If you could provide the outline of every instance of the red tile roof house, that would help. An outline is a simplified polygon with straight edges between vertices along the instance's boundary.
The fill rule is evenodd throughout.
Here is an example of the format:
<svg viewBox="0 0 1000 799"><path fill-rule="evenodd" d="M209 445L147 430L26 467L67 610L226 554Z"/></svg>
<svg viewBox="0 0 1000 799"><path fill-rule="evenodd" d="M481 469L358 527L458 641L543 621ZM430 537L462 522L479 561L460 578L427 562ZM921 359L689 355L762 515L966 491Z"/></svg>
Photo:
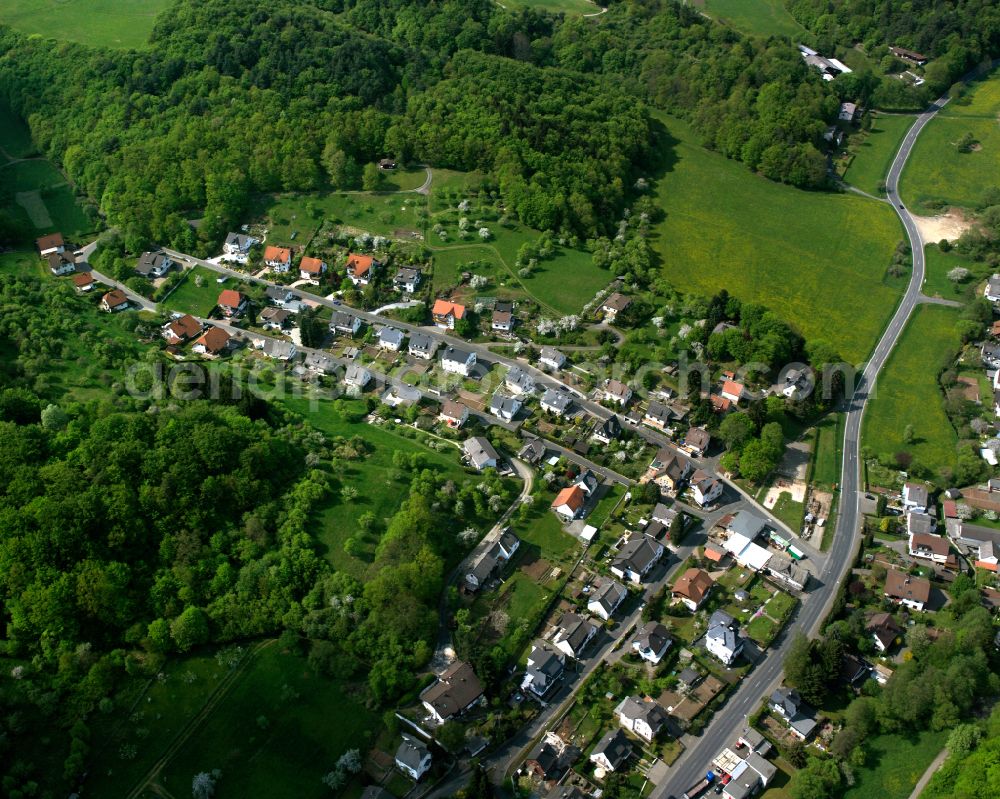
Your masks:
<svg viewBox="0 0 1000 799"><path fill-rule="evenodd" d="M698 610L712 589L714 582L708 572L695 568L689 568L674 584L671 594L673 599L679 599L693 612Z"/></svg>
<svg viewBox="0 0 1000 799"><path fill-rule="evenodd" d="M266 246L263 258L264 264L276 272L287 272L291 265L291 249L274 246Z"/></svg>
<svg viewBox="0 0 1000 799"><path fill-rule="evenodd" d="M65 243L61 234L59 232L40 237L36 241L36 246L41 257L45 257L50 254L55 253L62 253L65 249Z"/></svg>
<svg viewBox="0 0 1000 799"><path fill-rule="evenodd" d="M729 400L734 403L738 403L746 395L746 390L743 384L730 380L726 380L723 384L721 392L722 397Z"/></svg>
<svg viewBox="0 0 1000 799"><path fill-rule="evenodd" d="M300 277L305 280L318 280L321 275L327 271L327 264L320 259L308 256L304 256L299 263Z"/></svg>
<svg viewBox="0 0 1000 799"><path fill-rule="evenodd" d="M93 287L95 282L91 275L86 272L74 274L72 280L77 291L82 292L89 292Z"/></svg>
<svg viewBox="0 0 1000 799"><path fill-rule="evenodd" d="M195 343L192 347L192 351L211 356L217 356L229 349L232 339L226 331L219 327L211 326L205 332Z"/></svg>
<svg viewBox="0 0 1000 799"><path fill-rule="evenodd" d="M371 256L358 254L354 253L350 253L346 265L348 278L356 285L368 285L372 277L374 272L381 264Z"/></svg>
<svg viewBox="0 0 1000 799"><path fill-rule="evenodd" d="M107 312L115 312L125 310L129 307L129 301L126 295L119 289L115 289L105 294L102 298L100 305L101 309Z"/></svg>
<svg viewBox="0 0 1000 799"><path fill-rule="evenodd" d="M453 329L455 325L455 321L463 319L466 313L466 309L464 305L437 298L432 308L432 316L435 323L438 327L445 329Z"/></svg>
<svg viewBox="0 0 1000 799"><path fill-rule="evenodd" d="M162 329L162 335L169 345L177 345L198 336L202 330L202 326L200 322L191 315L184 315L164 325Z"/></svg>
<svg viewBox="0 0 1000 799"><path fill-rule="evenodd" d="M565 521L571 521L578 517L584 506L586 498L584 491L577 485L574 485L561 490L551 504L551 509L561 518Z"/></svg>
<svg viewBox="0 0 1000 799"><path fill-rule="evenodd" d="M238 291L230 289L225 289L220 293L217 304L224 316L229 317L237 316L245 312L248 302L248 298Z"/></svg>

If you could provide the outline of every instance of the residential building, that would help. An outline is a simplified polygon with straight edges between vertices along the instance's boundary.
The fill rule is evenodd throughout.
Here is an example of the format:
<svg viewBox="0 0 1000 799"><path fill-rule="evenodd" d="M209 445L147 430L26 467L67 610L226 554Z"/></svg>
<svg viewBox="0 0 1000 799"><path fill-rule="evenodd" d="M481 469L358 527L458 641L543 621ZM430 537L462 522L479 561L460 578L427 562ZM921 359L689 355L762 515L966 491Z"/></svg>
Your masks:
<svg viewBox="0 0 1000 799"><path fill-rule="evenodd" d="M892 55L916 66L923 66L929 61L929 57L918 52L904 48L893 46L888 49Z"/></svg>
<svg viewBox="0 0 1000 799"><path fill-rule="evenodd" d="M648 403L643 419L644 424L662 431L667 429L674 417L670 408L659 402L652 401Z"/></svg>
<svg viewBox="0 0 1000 799"><path fill-rule="evenodd" d="M744 642L739 633L739 626L733 617L721 610L717 610L711 615L705 637L705 644L707 651L727 666L731 665L743 650Z"/></svg>
<svg viewBox="0 0 1000 799"><path fill-rule="evenodd" d="M632 649L641 657L654 665L658 665L672 644L668 628L660 623L651 621L644 624L639 630L632 642Z"/></svg>
<svg viewBox="0 0 1000 799"><path fill-rule="evenodd" d="M902 499L905 510L908 512L914 511L924 513L927 511L929 503L929 494L926 486L918 483L906 482L903 487Z"/></svg>
<svg viewBox="0 0 1000 799"><path fill-rule="evenodd" d="M543 440L538 438L533 438L528 440L519 452L518 457L522 460L531 465L537 465L545 456L547 449Z"/></svg>
<svg viewBox="0 0 1000 799"><path fill-rule="evenodd" d="M192 351L203 355L215 357L223 354L229 350L233 344L233 340L227 331L217 326L209 326L205 331L195 342L192 346Z"/></svg>
<svg viewBox="0 0 1000 799"><path fill-rule="evenodd" d="M562 416L569 410L572 405L572 395L567 391L554 388L548 388L541 397L540 404L542 409L557 416Z"/></svg>
<svg viewBox="0 0 1000 799"><path fill-rule="evenodd" d="M77 291L82 293L91 291L95 283L94 279L89 272L81 272L73 275L72 279L74 286Z"/></svg>
<svg viewBox="0 0 1000 799"><path fill-rule="evenodd" d="M373 256L354 253L350 253L346 263L347 276L352 282L356 286L360 285L365 286L369 284L373 278L375 272L382 265Z"/></svg>
<svg viewBox="0 0 1000 799"><path fill-rule="evenodd" d="M75 258L72 252L64 251L61 252L52 252L45 256L50 272L54 276L62 276L76 272Z"/></svg>
<svg viewBox="0 0 1000 799"><path fill-rule="evenodd" d="M700 507L705 507L711 504L721 497L724 492L724 485L721 480L713 476L707 474L701 470L697 470L693 476L691 482L692 495L696 503Z"/></svg>
<svg viewBox="0 0 1000 799"><path fill-rule="evenodd" d="M447 346L443 353L441 360L441 365L444 371L461 375L467 377L471 375L477 361L476 352L463 350L453 346Z"/></svg>
<svg viewBox="0 0 1000 799"><path fill-rule="evenodd" d="M102 298L100 305L101 309L107 312L116 312L128 309L129 305L129 298L119 289L113 289L105 294Z"/></svg>
<svg viewBox="0 0 1000 799"><path fill-rule="evenodd" d="M661 732L669 719L667 711L657 702L648 697L630 696L622 700L615 709L615 714L618 718L621 727L633 733L647 742L652 743Z"/></svg>
<svg viewBox="0 0 1000 799"><path fill-rule="evenodd" d="M720 394L722 398L726 399L737 405L747 394L746 389L744 385L733 380L729 379L724 381Z"/></svg>
<svg viewBox="0 0 1000 799"><path fill-rule="evenodd" d="M438 419L454 430L461 428L467 420L469 415L469 410L467 406L460 402L452 400L445 400L442 404Z"/></svg>
<svg viewBox="0 0 1000 799"><path fill-rule="evenodd" d="M433 358L439 346L438 341L434 338L428 335L421 333L415 332L410 335L408 348L408 352L411 356L425 360L429 360Z"/></svg>
<svg viewBox="0 0 1000 799"><path fill-rule="evenodd" d="M590 760L597 766L607 772L613 772L622 768L632 754L632 746L621 728L609 732L604 736L595 748L590 756Z"/></svg>
<svg viewBox="0 0 1000 799"><path fill-rule="evenodd" d="M532 377L524 370L517 366L512 366L505 375L504 385L510 392L518 396L526 394L532 394L535 390L535 383Z"/></svg>
<svg viewBox="0 0 1000 799"><path fill-rule="evenodd" d="M416 388L404 385L397 384L390 387L381 397L381 402L386 405L393 408L401 406L410 406L420 402L422 395L420 390Z"/></svg>
<svg viewBox="0 0 1000 799"><path fill-rule="evenodd" d="M463 450L464 456L471 466L479 471L489 468L497 468L500 457L489 441L482 437L473 437L463 442Z"/></svg>
<svg viewBox="0 0 1000 799"><path fill-rule="evenodd" d="M698 610L711 592L714 582L709 574L701 569L689 568L678 578L673 587L671 593L672 598L679 600L693 612Z"/></svg>
<svg viewBox="0 0 1000 799"><path fill-rule="evenodd" d="M950 547L947 539L940 536L921 533L909 534L908 543L908 550L911 557L926 559L943 566L948 561L950 554Z"/></svg>
<svg viewBox="0 0 1000 799"><path fill-rule="evenodd" d="M533 644L527 659L526 672L521 684L522 690L528 690L538 697L545 697L558 682L564 670L565 664L565 655L562 651L542 640L536 640Z"/></svg>
<svg viewBox="0 0 1000 799"><path fill-rule="evenodd" d="M249 301L247 297L240 292L232 289L225 289L219 294L217 305L224 316L229 317L239 316L245 312L248 306Z"/></svg>
<svg viewBox="0 0 1000 799"><path fill-rule="evenodd" d="M602 584L590 594L587 606L589 612L605 621L609 620L616 610L628 595L628 590L621 584L612 580L604 580Z"/></svg>
<svg viewBox="0 0 1000 799"><path fill-rule="evenodd" d="M730 534L737 535L742 535L751 541L756 540L765 529L767 524L765 520L748 511L738 511L730 520L726 528Z"/></svg>
<svg viewBox="0 0 1000 799"><path fill-rule="evenodd" d="M464 319L466 314L466 309L464 305L457 303L441 299L436 299L432 308L432 318L437 326L444 329L454 329L456 321Z"/></svg>
<svg viewBox="0 0 1000 799"><path fill-rule="evenodd" d="M633 395L632 389L622 382L615 379L610 379L605 384L603 391L603 399L623 406L627 405Z"/></svg>
<svg viewBox="0 0 1000 799"><path fill-rule="evenodd" d="M611 564L610 571L621 579L625 579L635 583L641 583L648 575L652 568L659 560L664 553L664 549L662 545L649 537L641 534L634 534L620 549Z"/></svg>
<svg viewBox="0 0 1000 799"><path fill-rule="evenodd" d="M933 533L936 526L935 518L926 513L914 511L907 514L906 519L908 535Z"/></svg>
<svg viewBox="0 0 1000 799"><path fill-rule="evenodd" d="M554 370L558 370L562 368L566 361L566 356L558 350L549 346L542 346L540 353L539 362L541 366Z"/></svg>
<svg viewBox="0 0 1000 799"><path fill-rule="evenodd" d="M488 581L492 576L498 565L497 559L488 552L480 556L471 569L465 576L465 580L468 586L472 591L476 591L485 586Z"/></svg>
<svg viewBox="0 0 1000 799"><path fill-rule="evenodd" d="M41 258L53 253L61 253L65 251L66 247L64 240L61 233L57 232L40 237L36 240L36 247Z"/></svg>
<svg viewBox="0 0 1000 799"><path fill-rule="evenodd" d="M566 655L578 660L588 644L596 634L599 629L591 621L574 613L565 613L560 620L556 634L553 640L554 645Z"/></svg>
<svg viewBox="0 0 1000 799"><path fill-rule="evenodd" d="M275 272L283 273L288 272L291 266L292 257L290 248L279 247L270 245L265 248L263 257L263 261L265 265Z"/></svg>
<svg viewBox="0 0 1000 799"><path fill-rule="evenodd" d="M257 239L249 235L241 233L229 232L225 241L223 249L225 254L237 256L243 256L247 255L252 247L260 242Z"/></svg>
<svg viewBox="0 0 1000 799"><path fill-rule="evenodd" d="M769 706L772 712L784 720L793 734L801 740L805 741L811 736L817 725L812 708L805 704L796 690L791 688L780 687L774 691L769 700Z"/></svg>
<svg viewBox="0 0 1000 799"><path fill-rule="evenodd" d="M457 659L442 673L436 682L421 692L420 698L425 708L437 722L442 723L463 714L473 707L483 702L485 698L482 686L471 665Z"/></svg>
<svg viewBox="0 0 1000 799"><path fill-rule="evenodd" d="M510 559L518 550L520 546L520 539L508 527L501 535L491 550L498 559L505 561Z"/></svg>
<svg viewBox="0 0 1000 799"><path fill-rule="evenodd" d="M586 494L577 484L562 489L553 501L550 507L563 521L568 522L577 518L583 510L586 500Z"/></svg>
<svg viewBox="0 0 1000 799"><path fill-rule="evenodd" d="M885 685L894 673L894 669L883 664L877 663L873 667L871 671L872 678L881 686Z"/></svg>
<svg viewBox="0 0 1000 799"><path fill-rule="evenodd" d="M255 347L265 355L271 358L282 361L290 361L296 358L297 353L297 349L294 343L290 341L270 338L258 338L253 341Z"/></svg>
<svg viewBox="0 0 1000 799"><path fill-rule="evenodd" d="M886 579L883 593L885 597L894 602L918 611L923 611L930 599L931 584L927 579L911 575L895 569L888 569L886 575Z"/></svg>
<svg viewBox="0 0 1000 799"><path fill-rule="evenodd" d="M881 653L886 653L894 647L902 631L890 614L883 612L872 614L866 624L866 629L871 635L876 648Z"/></svg>
<svg viewBox="0 0 1000 799"><path fill-rule="evenodd" d="M327 271L327 264L319 258L308 256L303 256L299 264L300 278L304 280L318 281L321 276Z"/></svg>
<svg viewBox="0 0 1000 799"><path fill-rule="evenodd" d="M491 318L491 329L496 332L509 333L512 331L515 319L511 311L505 311L493 310Z"/></svg>
<svg viewBox="0 0 1000 799"><path fill-rule="evenodd" d="M372 380L372 373L364 367L358 364L349 364L346 369L344 381L347 386L363 390L368 383Z"/></svg>
<svg viewBox="0 0 1000 799"><path fill-rule="evenodd" d="M393 286L395 290L408 294L413 294L419 286L422 280L422 273L420 269L408 267L401 267L397 271L393 278Z"/></svg>
<svg viewBox="0 0 1000 799"><path fill-rule="evenodd" d="M809 573L806 569L789 556L779 553L773 553L766 565L767 575L787 587L799 591L804 590L808 583Z"/></svg>
<svg viewBox="0 0 1000 799"><path fill-rule="evenodd" d="M177 345L197 337L202 332L202 324L191 315L186 314L177 318L173 319L161 328L161 334L168 344L173 345Z"/></svg>
<svg viewBox="0 0 1000 799"><path fill-rule="evenodd" d="M414 780L419 781L430 768L432 763L432 755L426 746L416 738L410 735L402 734L402 742L395 753L395 763L398 768Z"/></svg>
<svg viewBox="0 0 1000 799"><path fill-rule="evenodd" d="M266 292L267 298L276 305L280 307L292 302L298 298L292 291L285 287L276 285L267 287Z"/></svg>
<svg viewBox="0 0 1000 799"><path fill-rule="evenodd" d="M849 102L841 103L838 116L838 120L843 122L850 123L856 122L860 116L860 110L856 103Z"/></svg>
<svg viewBox="0 0 1000 799"><path fill-rule="evenodd" d="M657 503L654 507L651 516L652 521L661 523L665 527L669 528L678 514L677 510L662 503Z"/></svg>
<svg viewBox="0 0 1000 799"><path fill-rule="evenodd" d="M598 441L605 444L610 444L611 441L619 439L622 433L622 427L621 422L615 414L610 417L598 423L593 432L593 437Z"/></svg>
<svg viewBox="0 0 1000 799"><path fill-rule="evenodd" d="M258 316L258 320L263 328L278 332L282 331L291 326L292 322L292 313L285 309L270 306L263 309Z"/></svg>
<svg viewBox="0 0 1000 799"><path fill-rule="evenodd" d="M606 321L611 322L615 321L618 315L626 311L632 302L631 298L616 292L610 295L600 306L600 310L603 314Z"/></svg>
<svg viewBox="0 0 1000 799"><path fill-rule="evenodd" d="M381 349L389 351L397 352L402 349L405 339L405 333L397 328L386 326L381 329L378 334L378 344Z"/></svg>
<svg viewBox="0 0 1000 799"><path fill-rule="evenodd" d="M516 417L523 404L519 399L503 395L498 392L492 396L489 407L489 410L491 414L504 421L510 422Z"/></svg>
<svg viewBox="0 0 1000 799"><path fill-rule="evenodd" d="M361 328L362 322L361 318L354 314L339 310L334 310L331 315L331 319L329 325L330 330L336 334L341 335L353 336L357 334Z"/></svg>
<svg viewBox="0 0 1000 799"><path fill-rule="evenodd" d="M564 770L561 761L561 752L547 739L543 739L536 745L528 755L524 763L524 771L542 781L552 781L558 778Z"/></svg>
<svg viewBox="0 0 1000 799"><path fill-rule="evenodd" d="M162 250L143 252L139 259L136 268L136 272L141 276L150 279L155 279L162 278L174 265L173 260Z"/></svg>
<svg viewBox="0 0 1000 799"><path fill-rule="evenodd" d="M683 442L683 446L687 452L695 457L702 457L709 450L711 439L711 435L705 428L699 427L691 427L687 432Z"/></svg>
<svg viewBox="0 0 1000 799"><path fill-rule="evenodd" d="M666 447L659 450L651 465L652 480L660 487L661 491L676 492L680 490L683 483L692 471L691 461L678 452Z"/></svg>
<svg viewBox="0 0 1000 799"><path fill-rule="evenodd" d="M584 469L577 477L575 485L581 488L588 497L593 496L600 484L596 475L588 469Z"/></svg>

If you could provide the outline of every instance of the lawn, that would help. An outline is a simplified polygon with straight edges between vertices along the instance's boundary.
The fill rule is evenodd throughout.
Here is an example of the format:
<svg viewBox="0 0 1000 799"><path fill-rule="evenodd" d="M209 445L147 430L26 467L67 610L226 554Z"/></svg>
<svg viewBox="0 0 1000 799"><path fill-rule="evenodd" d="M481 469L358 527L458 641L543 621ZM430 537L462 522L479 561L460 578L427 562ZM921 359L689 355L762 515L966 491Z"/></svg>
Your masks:
<svg viewBox="0 0 1000 799"><path fill-rule="evenodd" d="M578 14L598 14L601 9L594 3L589 0L511 0L510 6L515 8L519 7L528 8L555 13L564 13L569 15Z"/></svg>
<svg viewBox="0 0 1000 799"><path fill-rule="evenodd" d="M945 412L943 395L938 382L938 375L946 360L958 350L959 340L955 332L958 310L946 307L923 305L916 309L874 387L863 422L862 443L882 459L891 459L896 452L906 451L912 455L915 463L940 474L942 470L955 467L957 435ZM907 426L912 426L913 442L908 444L904 439Z"/></svg>
<svg viewBox="0 0 1000 799"><path fill-rule="evenodd" d="M768 36L775 35L794 38L802 35L804 30L794 19L784 6L783 0L706 0L702 4L709 15L730 25L741 32L752 35Z"/></svg>
<svg viewBox="0 0 1000 799"><path fill-rule="evenodd" d="M374 740L379 718L359 700L358 692L339 680L319 676L302 657L283 652L275 645L261 651L252 666L175 755L171 757L160 776L163 786L176 796L188 796L193 775L219 768L222 772L215 795L219 799L230 797L266 796L273 799L329 796L321 780L345 751L357 748L364 754Z"/></svg>
<svg viewBox="0 0 1000 799"><path fill-rule="evenodd" d="M512 526L517 535L524 541L539 548L541 556L553 562L565 561L579 542L564 530L558 518L549 509L550 498L544 494L536 497L527 521L521 521L517 515Z"/></svg>
<svg viewBox="0 0 1000 799"><path fill-rule="evenodd" d="M744 166L701 148L687 124L660 115L672 137L666 169L656 187L665 218L656 228L653 244L661 256L665 274L678 288L711 296L723 288L741 299L766 305L799 330L807 340L829 339L845 359L855 364L867 358L894 309L907 278L887 278L886 273L894 248L903 236L899 223L889 207L858 196L801 191L752 175Z"/></svg>
<svg viewBox="0 0 1000 799"><path fill-rule="evenodd" d="M952 205L971 207L976 205L987 187L1000 185L1000 128L997 117L1000 112L1000 73L994 72L990 78L973 84L964 96L949 103L927 126L918 139L901 181L906 199L921 204L937 200ZM955 143L966 133L971 133L975 143L971 152L960 152Z"/></svg>
<svg viewBox="0 0 1000 799"><path fill-rule="evenodd" d="M799 532L802 528L802 523L805 512L805 508L804 503L794 501L790 492L782 492L771 510L774 515L788 526L792 531Z"/></svg>
<svg viewBox="0 0 1000 799"><path fill-rule="evenodd" d="M589 524L599 529L603 527L609 518L612 512L624 495L626 490L624 486L618 483L614 483L588 519Z"/></svg>
<svg viewBox="0 0 1000 799"><path fill-rule="evenodd" d="M814 484L821 488L831 490L834 484L839 483L841 479L843 436L843 416L839 412L825 416L815 427L815 439L813 449L812 474L811 479Z"/></svg>
<svg viewBox="0 0 1000 799"><path fill-rule="evenodd" d="M0 178L11 187L14 193L14 203L7 208L23 220L27 220L30 240L45 233L59 231L77 241L94 230L94 225L83 212L64 176L47 160L32 160L0 166Z"/></svg>
<svg viewBox="0 0 1000 799"><path fill-rule="evenodd" d="M872 195L881 196L884 192L884 181L906 131L912 126L914 118L907 115L896 115L874 114L870 130L853 136L850 147L853 157L843 177L846 182Z"/></svg>
<svg viewBox="0 0 1000 799"><path fill-rule="evenodd" d="M383 181L379 187L379 191L412 191L422 186L426 179L427 174L424 167L414 166L405 167L401 166L393 170L383 171Z"/></svg>
<svg viewBox="0 0 1000 799"><path fill-rule="evenodd" d="M974 261L954 251L942 252L936 244L929 244L925 247L926 269L922 290L925 295L961 301L971 300L978 283L991 275L993 271L988 264ZM965 268L970 271L970 279L961 283L956 283L948 279L948 272L957 267Z"/></svg>
<svg viewBox="0 0 1000 799"><path fill-rule="evenodd" d="M772 620L766 616L761 615L755 618L747 625L746 630L748 636L755 641L765 647L769 645L779 630L779 626Z"/></svg>
<svg viewBox="0 0 1000 799"><path fill-rule="evenodd" d="M876 796L882 799L907 799L919 778L944 746L950 731L927 731L914 735L879 735L865 740L866 766L853 769L856 783L843 794L843 799L865 799Z"/></svg>
<svg viewBox="0 0 1000 799"><path fill-rule="evenodd" d="M217 282L219 274L198 265L187 271L185 279L167 298L167 304L171 309L201 317L206 317L216 305L220 292L225 288L230 288L234 286L236 281L232 278L228 278L222 283ZM197 285L196 278L203 280L201 286Z"/></svg>
<svg viewBox="0 0 1000 799"><path fill-rule="evenodd" d="M35 252L13 252L0 254L0 274L12 274L23 277L44 277L49 275L48 269Z"/></svg>
<svg viewBox="0 0 1000 799"><path fill-rule="evenodd" d="M28 34L36 34L44 37L79 42L93 46L104 46L118 48L141 48L146 44L157 14L170 4L170 0L6 0L0 7L0 22Z"/></svg>
<svg viewBox="0 0 1000 799"><path fill-rule="evenodd" d="M459 464L458 450L440 453L382 427L371 425L359 420L361 403L343 400L321 401L316 411L310 410L310 399L286 398L282 402L289 409L301 414L311 425L331 437L361 437L374 448L370 454L359 460L341 461L336 477L340 486L352 485L359 489L359 497L349 501L341 497L338 486L318 514L317 536L326 557L336 569L363 578L373 558L379 532L396 512L408 494L412 470L398 469L392 464L395 452L410 454L419 453L424 457L425 467L460 484L469 477ZM371 533L362 532L357 521L367 512L374 513L378 523ZM355 556L344 551L344 542L353 537L359 548Z"/></svg>

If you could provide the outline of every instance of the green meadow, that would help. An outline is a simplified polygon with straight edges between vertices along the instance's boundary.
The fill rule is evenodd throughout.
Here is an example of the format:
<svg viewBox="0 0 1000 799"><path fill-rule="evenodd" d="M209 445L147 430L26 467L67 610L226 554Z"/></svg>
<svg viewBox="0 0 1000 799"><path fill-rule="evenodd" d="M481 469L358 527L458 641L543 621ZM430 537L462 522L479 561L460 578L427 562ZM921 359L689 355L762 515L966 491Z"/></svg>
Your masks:
<svg viewBox="0 0 1000 799"><path fill-rule="evenodd" d="M913 116L876 114L869 131L856 134L851 143L852 159L843 177L846 182L872 195L879 196L883 193L884 181L906 131L912 126L914 120Z"/></svg>
<svg viewBox="0 0 1000 799"><path fill-rule="evenodd" d="M955 466L957 435L945 411L944 397L937 379L945 358L958 350L960 341L954 327L960 315L957 309L942 306L922 305L916 309L877 381L862 425L862 444L883 460L891 460L896 453L905 451L911 454L914 462L938 474ZM912 426L913 438L909 444L904 438L907 426Z"/></svg>
<svg viewBox="0 0 1000 799"><path fill-rule="evenodd" d="M891 316L907 279L886 277L893 250L902 237L901 226L889 206L857 196L796 190L751 174L742 165L700 147L688 125L674 119L663 118L672 140L656 190L666 218L655 229L653 244L661 257L665 276L679 288L709 296L724 288L742 300L766 305L798 329L806 339L829 339L848 362L864 361Z"/></svg>
<svg viewBox="0 0 1000 799"><path fill-rule="evenodd" d="M990 276L994 270L986 263L977 262L954 251L942 252L937 244L927 244L925 248L925 278L922 289L924 295L960 301L967 301L971 299L981 281ZM948 273L955 268L964 268L969 270L970 276L968 280L958 283L948 279Z"/></svg>
<svg viewBox="0 0 1000 799"><path fill-rule="evenodd" d="M952 100L925 128L917 142L905 169L902 182L905 198L920 205L939 204L972 207L978 204L986 188L1000 186L1000 73L995 71L988 79L972 84L962 97ZM971 134L973 142L969 151L961 152L957 144L966 134Z"/></svg>
<svg viewBox="0 0 1000 799"><path fill-rule="evenodd" d="M564 13L568 15L591 14L600 13L601 9L594 3L589 0L510 0L509 5L513 7L520 7L555 13Z"/></svg>
<svg viewBox="0 0 1000 799"><path fill-rule="evenodd" d="M0 22L26 34L113 48L140 48L146 45L156 15L170 4L170 0L6 0L0 7Z"/></svg>
<svg viewBox="0 0 1000 799"><path fill-rule="evenodd" d="M787 10L782 0L704 0L701 4L710 16L720 21L727 23L737 30L750 35L768 36L775 35L793 38L801 35L804 31Z"/></svg>

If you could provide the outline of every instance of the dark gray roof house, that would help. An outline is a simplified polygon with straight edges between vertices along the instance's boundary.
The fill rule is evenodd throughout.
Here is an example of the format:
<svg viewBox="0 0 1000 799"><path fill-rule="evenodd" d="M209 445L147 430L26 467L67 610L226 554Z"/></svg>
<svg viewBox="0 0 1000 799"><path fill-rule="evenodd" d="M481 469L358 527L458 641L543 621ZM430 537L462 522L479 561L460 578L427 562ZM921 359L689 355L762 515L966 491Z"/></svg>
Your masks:
<svg viewBox="0 0 1000 799"><path fill-rule="evenodd" d="M160 277L168 271L174 262L169 258L163 250L144 252L139 259L136 268L136 272L145 277Z"/></svg>
<svg viewBox="0 0 1000 799"><path fill-rule="evenodd" d="M591 754L590 759L601 767L608 768L613 771L619 769L632 754L632 746L627 737L621 729L616 729L606 734L601 740Z"/></svg>
<svg viewBox="0 0 1000 799"><path fill-rule="evenodd" d="M532 465L539 463L545 455L546 451L546 446L542 440L537 438L527 441L518 454L519 458Z"/></svg>
<svg viewBox="0 0 1000 799"><path fill-rule="evenodd" d="M438 340L426 334L414 332L410 337L408 348L409 353L418 357L427 358L433 357L439 345Z"/></svg>
<svg viewBox="0 0 1000 799"><path fill-rule="evenodd" d="M436 682L422 691L420 697L425 707L441 720L446 720L464 712L481 701L484 695L482 685L470 664L460 661L455 661L442 673Z"/></svg>
<svg viewBox="0 0 1000 799"><path fill-rule="evenodd" d="M616 440L622 435L622 425L617 415L613 415L598 424L595 428L593 435L608 444L611 440Z"/></svg>

